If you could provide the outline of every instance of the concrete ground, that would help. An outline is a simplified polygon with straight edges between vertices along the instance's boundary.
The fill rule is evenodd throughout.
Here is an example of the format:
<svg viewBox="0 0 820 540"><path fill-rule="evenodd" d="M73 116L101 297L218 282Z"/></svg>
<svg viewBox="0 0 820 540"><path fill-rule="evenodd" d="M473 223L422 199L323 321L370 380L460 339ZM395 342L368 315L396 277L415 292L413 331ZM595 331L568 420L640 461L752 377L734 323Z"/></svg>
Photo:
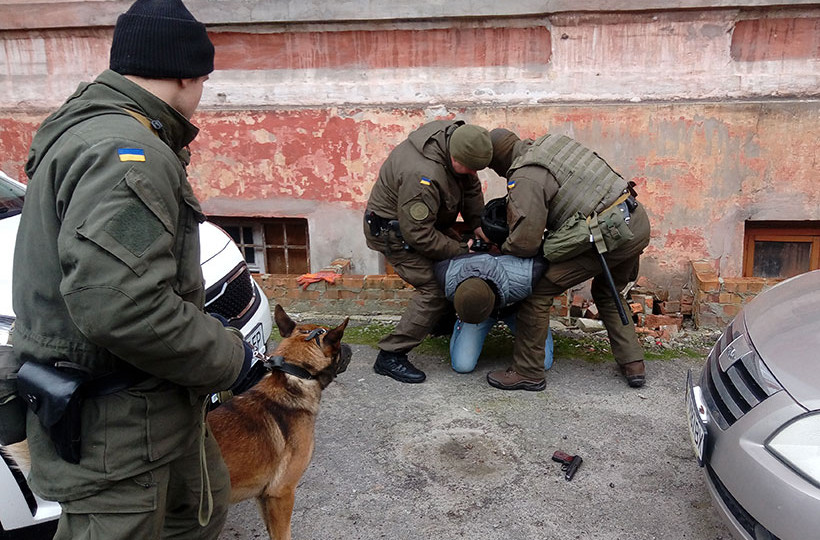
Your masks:
<svg viewBox="0 0 820 540"><path fill-rule="evenodd" d="M647 361L648 384L642 389L627 388L613 361L598 363L557 356L543 392L501 391L486 385L486 371L507 365L503 358L482 358L474 374L453 373L446 358L411 354L411 360L428 374L427 382L417 385L401 384L372 371L376 348L354 344L351 366L325 390L316 432L316 453L298 488L293 520L294 540L379 539L584 540L715 540L732 538L714 510L692 449L685 421L684 392L687 369L699 369L704 360L687 358ZM220 540L267 538L252 501L234 506ZM583 464L573 480L565 481L560 465L550 459L556 449L583 457Z"/></svg>

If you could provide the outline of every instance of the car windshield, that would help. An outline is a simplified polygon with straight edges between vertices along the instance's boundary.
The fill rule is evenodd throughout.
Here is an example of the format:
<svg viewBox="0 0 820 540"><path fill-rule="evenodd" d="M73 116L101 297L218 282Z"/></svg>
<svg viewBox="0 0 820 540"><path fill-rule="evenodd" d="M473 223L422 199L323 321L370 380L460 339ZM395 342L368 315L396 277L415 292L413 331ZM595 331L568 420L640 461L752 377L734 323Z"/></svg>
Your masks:
<svg viewBox="0 0 820 540"><path fill-rule="evenodd" d="M0 175L0 219L16 215L21 213L24 201L25 190L17 185L7 180Z"/></svg>

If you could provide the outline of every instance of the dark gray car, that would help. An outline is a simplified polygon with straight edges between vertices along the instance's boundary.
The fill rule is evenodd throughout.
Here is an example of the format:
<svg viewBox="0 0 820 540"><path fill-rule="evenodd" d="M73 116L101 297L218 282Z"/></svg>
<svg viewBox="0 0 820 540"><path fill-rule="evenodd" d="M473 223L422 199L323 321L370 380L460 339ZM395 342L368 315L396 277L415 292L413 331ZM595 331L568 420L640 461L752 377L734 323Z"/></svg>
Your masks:
<svg viewBox="0 0 820 540"><path fill-rule="evenodd" d="M690 430L698 459L703 467L708 487L717 508L738 538L758 540L806 540L820 538L820 273L819 269L782 282L752 300L726 329L711 351L700 375L689 374L686 399Z"/></svg>

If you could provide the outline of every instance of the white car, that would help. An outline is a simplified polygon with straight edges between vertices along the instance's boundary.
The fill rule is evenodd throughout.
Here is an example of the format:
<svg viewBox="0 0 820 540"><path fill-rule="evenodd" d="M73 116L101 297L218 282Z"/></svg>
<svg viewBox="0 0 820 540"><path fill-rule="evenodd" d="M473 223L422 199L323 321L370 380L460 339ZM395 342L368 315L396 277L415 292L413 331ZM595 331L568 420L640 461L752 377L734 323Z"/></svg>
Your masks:
<svg viewBox="0 0 820 540"><path fill-rule="evenodd" d="M220 314L233 326L240 329L248 342L263 353L272 330L272 318L268 301L260 286L254 281L239 249L227 233L212 223L206 222L200 225L201 265L206 288L206 311ZM59 504L40 499L29 489L25 477L13 467L10 459L3 454L0 463L0 540L31 538L51 538L55 531L60 512ZM0 252L6 261L11 261L25 193L25 185L16 181L0 171ZM0 265L0 355L12 355L9 335L15 317L12 308L11 294L12 266L8 263ZM4 404L0 395L0 422Z"/></svg>

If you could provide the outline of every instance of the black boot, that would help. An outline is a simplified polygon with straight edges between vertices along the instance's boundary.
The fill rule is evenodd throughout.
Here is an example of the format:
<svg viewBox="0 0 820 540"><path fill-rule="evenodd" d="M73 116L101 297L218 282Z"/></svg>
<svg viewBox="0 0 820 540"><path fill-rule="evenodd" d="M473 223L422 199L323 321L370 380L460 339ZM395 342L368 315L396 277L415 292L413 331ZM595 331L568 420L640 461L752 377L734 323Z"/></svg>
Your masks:
<svg viewBox="0 0 820 540"><path fill-rule="evenodd" d="M421 383L426 379L426 375L411 364L404 353L393 353L380 350L374 365L374 371L379 374L388 376L398 381L406 383Z"/></svg>

